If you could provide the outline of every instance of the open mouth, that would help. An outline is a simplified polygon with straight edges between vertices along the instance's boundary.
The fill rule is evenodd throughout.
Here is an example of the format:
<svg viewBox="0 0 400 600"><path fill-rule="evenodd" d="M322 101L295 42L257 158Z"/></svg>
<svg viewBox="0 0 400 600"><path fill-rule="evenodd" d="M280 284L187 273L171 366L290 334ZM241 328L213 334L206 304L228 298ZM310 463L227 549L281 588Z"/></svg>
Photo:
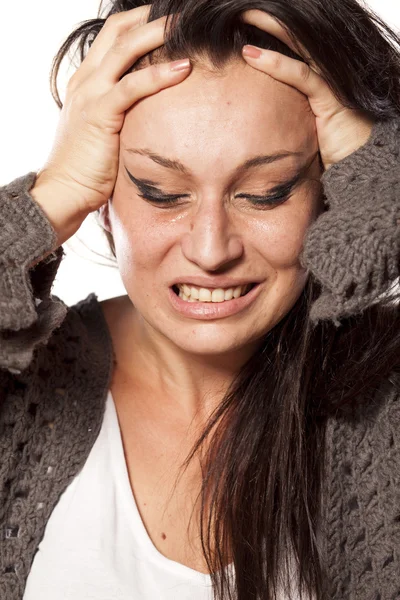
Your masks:
<svg viewBox="0 0 400 600"><path fill-rule="evenodd" d="M175 294L185 301L190 302L198 302L221 303L236 299L249 293L257 284L253 283L231 288L203 288L181 284L174 285L172 288Z"/></svg>

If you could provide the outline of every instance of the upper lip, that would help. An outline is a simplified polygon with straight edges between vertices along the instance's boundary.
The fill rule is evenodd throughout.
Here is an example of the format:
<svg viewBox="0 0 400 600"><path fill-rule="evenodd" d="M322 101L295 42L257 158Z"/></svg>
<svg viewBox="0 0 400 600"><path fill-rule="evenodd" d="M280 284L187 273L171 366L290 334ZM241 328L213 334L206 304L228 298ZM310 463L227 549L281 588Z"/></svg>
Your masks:
<svg viewBox="0 0 400 600"><path fill-rule="evenodd" d="M209 278L202 276L190 276L186 277L180 277L175 280L172 285L184 284L213 289L224 288L224 289L235 288L241 286L260 283L260 280L247 278L237 279L233 279L225 276Z"/></svg>

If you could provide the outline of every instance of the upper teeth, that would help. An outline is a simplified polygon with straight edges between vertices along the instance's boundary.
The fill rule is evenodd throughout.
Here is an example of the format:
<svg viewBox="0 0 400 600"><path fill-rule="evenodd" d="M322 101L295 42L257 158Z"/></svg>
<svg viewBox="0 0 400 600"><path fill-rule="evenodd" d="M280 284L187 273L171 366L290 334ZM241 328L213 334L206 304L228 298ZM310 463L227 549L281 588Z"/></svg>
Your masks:
<svg viewBox="0 0 400 600"><path fill-rule="evenodd" d="M222 302L234 298L238 298L249 290L249 285L237 286L239 287L224 289L221 288L213 289L193 287L186 284L177 284L180 292L178 296L182 299L190 302L194 302L198 301L203 302Z"/></svg>

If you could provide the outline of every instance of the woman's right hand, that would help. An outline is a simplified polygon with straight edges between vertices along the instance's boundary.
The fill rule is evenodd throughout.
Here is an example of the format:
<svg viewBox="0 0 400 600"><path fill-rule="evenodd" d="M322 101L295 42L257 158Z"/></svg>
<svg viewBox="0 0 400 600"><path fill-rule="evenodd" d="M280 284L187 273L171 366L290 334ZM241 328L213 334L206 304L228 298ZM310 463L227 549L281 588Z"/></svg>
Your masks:
<svg viewBox="0 0 400 600"><path fill-rule="evenodd" d="M190 72L190 64L185 70L170 70L174 63L166 63L150 66L121 77L139 58L164 44L166 17L147 23L150 4L110 16L99 33L79 68L69 81L53 147L45 165L38 174L36 182L31 191L32 196L41 206L58 233L58 246L76 233L84 219L89 213L98 209L109 200L115 186L119 163L120 135L126 112L140 99L183 81Z"/></svg>

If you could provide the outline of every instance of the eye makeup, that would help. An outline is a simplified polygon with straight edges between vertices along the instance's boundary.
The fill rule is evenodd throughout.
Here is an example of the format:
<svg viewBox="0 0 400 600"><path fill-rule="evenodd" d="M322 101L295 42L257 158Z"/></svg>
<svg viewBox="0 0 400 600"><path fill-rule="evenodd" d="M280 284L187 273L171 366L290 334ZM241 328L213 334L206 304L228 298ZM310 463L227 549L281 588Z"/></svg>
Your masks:
<svg viewBox="0 0 400 600"><path fill-rule="evenodd" d="M288 198L294 189L300 182L303 178L303 168L301 168L291 179L272 188L268 193L261 195L255 195L243 193L236 195L236 198L245 198L255 205L274 205L279 204L288 199Z"/></svg>
<svg viewBox="0 0 400 600"><path fill-rule="evenodd" d="M318 153L312 157L312 161L302 165L290 179L273 187L264 194L260 195L255 195L244 193L236 195L235 198L242 198L246 199L255 206L266 207L270 206L272 207L282 203L287 200L293 191L304 179L305 175ZM144 199L155 204L171 206L177 203L178 200L190 197L190 194L166 194L161 190L147 181L149 180L135 178L125 166L129 179L134 183L139 192L139 196Z"/></svg>
<svg viewBox="0 0 400 600"><path fill-rule="evenodd" d="M183 194L169 195L164 193L158 188L153 185L148 183L148 180L135 178L128 170L126 167L125 168L130 179L135 185L138 189L140 193L139 195L144 198L156 202L172 202L178 199L186 197L190 197L190 194Z"/></svg>

